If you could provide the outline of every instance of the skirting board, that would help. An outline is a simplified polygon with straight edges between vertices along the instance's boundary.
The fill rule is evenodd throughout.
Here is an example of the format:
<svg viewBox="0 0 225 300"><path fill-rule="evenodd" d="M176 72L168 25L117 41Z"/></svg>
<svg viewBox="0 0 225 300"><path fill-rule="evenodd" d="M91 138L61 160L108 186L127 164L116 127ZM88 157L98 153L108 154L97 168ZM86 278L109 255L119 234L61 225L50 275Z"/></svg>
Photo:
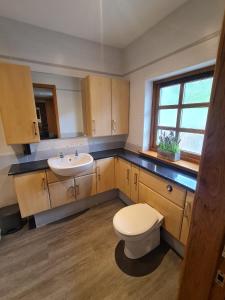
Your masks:
<svg viewBox="0 0 225 300"><path fill-rule="evenodd" d="M44 212L39 213L35 215L34 216L36 227L40 227L59 220L72 215L83 211L106 201L112 200L118 197L118 191L115 189L110 191L95 195L95 196L90 197L71 203L60 207L54 208Z"/></svg>

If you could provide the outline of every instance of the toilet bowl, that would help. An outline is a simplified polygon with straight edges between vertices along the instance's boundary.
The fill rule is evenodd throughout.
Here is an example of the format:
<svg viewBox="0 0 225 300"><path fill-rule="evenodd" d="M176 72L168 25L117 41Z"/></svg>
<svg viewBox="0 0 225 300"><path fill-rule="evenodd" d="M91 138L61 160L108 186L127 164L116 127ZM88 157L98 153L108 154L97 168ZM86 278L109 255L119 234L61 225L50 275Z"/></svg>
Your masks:
<svg viewBox="0 0 225 300"><path fill-rule="evenodd" d="M119 238L125 241L125 248L124 250L125 254L128 258L135 259L139 258L145 255L151 251L155 248L160 244L160 227L163 221L163 216L156 210L147 204L140 203L125 207L119 210L115 215L113 219L113 225L115 232Z"/></svg>

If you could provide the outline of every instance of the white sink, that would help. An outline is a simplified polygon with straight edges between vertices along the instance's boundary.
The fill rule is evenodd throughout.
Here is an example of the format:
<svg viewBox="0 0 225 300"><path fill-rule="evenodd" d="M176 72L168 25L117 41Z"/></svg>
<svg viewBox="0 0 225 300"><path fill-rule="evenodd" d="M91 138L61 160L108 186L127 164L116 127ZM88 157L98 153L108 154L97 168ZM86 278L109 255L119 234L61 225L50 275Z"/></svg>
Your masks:
<svg viewBox="0 0 225 300"><path fill-rule="evenodd" d="M56 157L48 159L48 164L51 170L55 173L62 176L76 176L80 173L91 168L93 165L93 161L94 163L93 157L89 154L85 153L81 153L75 157L74 153L73 155L65 155L64 157L60 158L61 157Z"/></svg>

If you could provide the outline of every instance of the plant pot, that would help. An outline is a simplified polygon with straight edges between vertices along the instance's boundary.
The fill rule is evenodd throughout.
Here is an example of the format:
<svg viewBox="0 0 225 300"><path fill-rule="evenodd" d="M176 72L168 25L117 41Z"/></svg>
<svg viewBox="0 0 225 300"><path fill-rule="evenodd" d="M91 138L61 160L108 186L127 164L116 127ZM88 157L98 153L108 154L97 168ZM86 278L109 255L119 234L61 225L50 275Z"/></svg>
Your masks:
<svg viewBox="0 0 225 300"><path fill-rule="evenodd" d="M157 152L157 157L165 159L172 161L176 161L180 160L180 152L175 153L167 151L164 151L160 149L158 149Z"/></svg>

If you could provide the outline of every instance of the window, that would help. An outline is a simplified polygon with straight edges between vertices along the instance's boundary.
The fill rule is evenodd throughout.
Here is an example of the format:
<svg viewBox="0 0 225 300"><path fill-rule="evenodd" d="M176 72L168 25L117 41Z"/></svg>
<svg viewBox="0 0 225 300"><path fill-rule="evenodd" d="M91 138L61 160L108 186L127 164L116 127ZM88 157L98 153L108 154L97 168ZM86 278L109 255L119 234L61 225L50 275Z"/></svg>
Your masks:
<svg viewBox="0 0 225 300"><path fill-rule="evenodd" d="M151 149L156 150L161 132L169 133L172 130L180 140L181 155L182 159L194 161L199 161L202 149L203 142L211 92L213 77L213 67L206 68L179 76L156 82L154 82L153 89L153 108L151 138Z"/></svg>

